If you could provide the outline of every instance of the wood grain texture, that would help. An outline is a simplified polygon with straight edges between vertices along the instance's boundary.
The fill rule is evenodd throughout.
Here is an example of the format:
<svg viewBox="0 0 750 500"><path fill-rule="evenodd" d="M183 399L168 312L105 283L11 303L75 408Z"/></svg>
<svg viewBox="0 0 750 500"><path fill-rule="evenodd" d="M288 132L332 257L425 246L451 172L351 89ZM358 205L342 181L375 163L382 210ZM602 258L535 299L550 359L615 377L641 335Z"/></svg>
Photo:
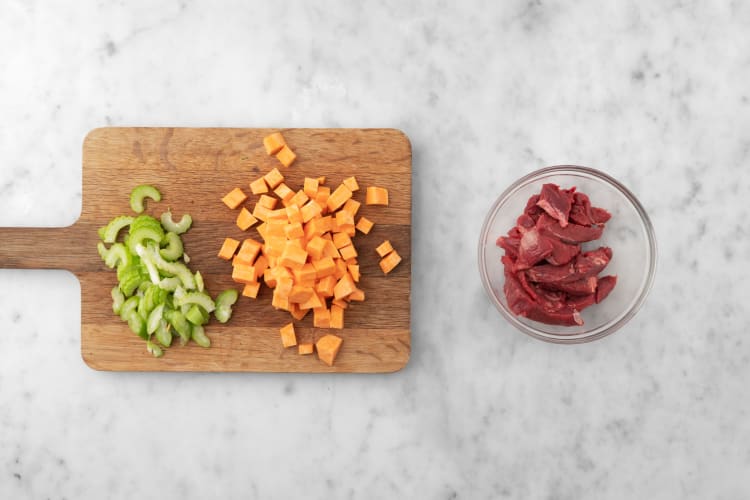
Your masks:
<svg viewBox="0 0 750 500"><path fill-rule="evenodd" d="M394 129L280 129L298 159L288 169L264 152L262 137L279 129L103 128L90 131L83 144L83 207L80 219L67 228L0 228L0 268L62 268L74 272L81 282L81 352L86 364L98 370L153 371L355 372L392 372L405 366L410 356L411 209L411 149L407 136ZM191 269L202 271L208 289L213 295L228 287L240 288L230 280L231 264L215 257L225 237L260 239L254 228L244 233L234 223L237 212L226 208L219 199L236 186L250 194L248 183L277 166L291 188L301 188L304 177L326 175L328 184L334 187L346 177L355 175L363 189L354 195L363 204L359 212L377 223L370 234L355 238L363 275L361 286L368 299L347 309L345 330L313 329L311 315L295 323L300 340L315 340L329 331L345 338L334 367L328 367L314 356L299 356L294 348L282 349L277 329L292 320L288 313L274 310L270 304L271 291L263 287L257 301L241 297L231 321L224 326L212 320L206 330L212 341L212 348L204 349L194 345L170 347L160 360L145 352L145 343L112 313L109 292L116 283L115 273L103 265L96 251L97 229L114 216L129 213L129 192L136 184L147 183L157 186L164 195L160 203L148 203L146 212L157 217L169 207L178 219L186 211L194 217L193 227L183 238ZM404 260L387 277L381 273L374 248L388 238ZM391 195L388 208L364 205L364 187L371 185L386 187ZM253 195L245 205L252 209Z"/></svg>

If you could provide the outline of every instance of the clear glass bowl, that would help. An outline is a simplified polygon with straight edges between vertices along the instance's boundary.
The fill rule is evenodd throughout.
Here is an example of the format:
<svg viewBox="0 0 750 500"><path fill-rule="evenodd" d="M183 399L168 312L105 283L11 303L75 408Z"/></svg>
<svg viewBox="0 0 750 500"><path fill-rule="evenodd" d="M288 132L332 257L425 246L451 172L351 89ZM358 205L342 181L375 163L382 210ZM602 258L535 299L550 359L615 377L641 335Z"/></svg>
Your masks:
<svg viewBox="0 0 750 500"><path fill-rule="evenodd" d="M654 230L646 212L633 194L619 182L601 171L586 167L565 165L542 168L517 180L495 201L484 222L479 241L478 256L481 279L490 299L508 322L521 331L541 340L559 343L581 343L601 338L614 332L628 322L642 306L654 279L657 254ZM605 300L582 311L583 325L571 327L545 324L517 316L510 311L503 291L504 272L501 260L504 250L495 245L497 238L507 233L515 224L517 218L523 211L528 199L534 194L538 194L545 183L554 183L563 188L575 187L590 197L592 205L604 208L612 214L600 239L583 245L583 251L601 246L609 246L613 251L613 258L603 273L618 275L617 285Z"/></svg>

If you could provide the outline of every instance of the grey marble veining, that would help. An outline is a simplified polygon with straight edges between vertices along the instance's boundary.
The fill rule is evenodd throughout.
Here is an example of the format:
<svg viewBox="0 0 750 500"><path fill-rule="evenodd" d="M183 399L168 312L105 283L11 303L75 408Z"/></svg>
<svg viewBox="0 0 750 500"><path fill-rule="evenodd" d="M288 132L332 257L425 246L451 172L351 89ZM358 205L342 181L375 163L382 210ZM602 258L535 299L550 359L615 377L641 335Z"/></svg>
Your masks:
<svg viewBox="0 0 750 500"><path fill-rule="evenodd" d="M750 8L743 2L347 2L30 2L11 0L0 3L0 226L71 224L81 211L80 143L89 128L106 125L398 127L408 133L413 145L413 355L407 368L393 375L311 376L272 374L110 374L88 370L79 354L79 286L66 272L0 271L0 498L522 498L526 499L743 498L750 496L750 401L745 394L750 371L748 328L750 150ZM483 216L497 195L514 179L541 166L568 163L598 167L622 181L642 200L656 228L660 252L657 279L643 310L619 333L592 344L570 347L543 344L511 329L486 300L477 274L476 243Z"/></svg>

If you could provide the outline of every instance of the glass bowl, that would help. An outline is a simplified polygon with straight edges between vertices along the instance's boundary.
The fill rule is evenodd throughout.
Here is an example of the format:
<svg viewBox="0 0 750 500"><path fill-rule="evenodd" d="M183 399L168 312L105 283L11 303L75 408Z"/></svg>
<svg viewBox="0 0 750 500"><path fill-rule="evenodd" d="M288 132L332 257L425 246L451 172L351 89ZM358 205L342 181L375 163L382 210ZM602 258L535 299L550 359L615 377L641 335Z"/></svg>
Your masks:
<svg viewBox="0 0 750 500"><path fill-rule="evenodd" d="M542 168L519 179L503 192L492 206L484 222L479 239L478 257L481 279L490 299L507 321L519 330L540 340L558 343L580 343L595 340L611 334L624 325L634 316L644 302L654 280L657 252L654 231L648 216L636 197L619 182L601 171L586 167L565 165ZM612 214L600 239L582 245L582 251L608 245L613 251L613 258L602 274L615 274L618 278L617 284L606 300L580 311L584 324L579 326L548 325L515 315L508 307L504 291L504 270L501 258L505 251L496 245L497 238L512 229L531 195L539 193L544 183L554 183L565 189L575 186L577 190L588 195L593 206L603 207Z"/></svg>

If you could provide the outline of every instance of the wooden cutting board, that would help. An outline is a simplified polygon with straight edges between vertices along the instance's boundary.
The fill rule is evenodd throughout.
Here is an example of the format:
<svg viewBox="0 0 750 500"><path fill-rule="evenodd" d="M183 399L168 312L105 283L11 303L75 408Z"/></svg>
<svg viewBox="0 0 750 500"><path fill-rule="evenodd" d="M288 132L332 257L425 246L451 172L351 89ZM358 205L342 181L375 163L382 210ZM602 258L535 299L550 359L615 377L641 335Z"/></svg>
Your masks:
<svg viewBox="0 0 750 500"><path fill-rule="evenodd" d="M83 205L80 220L66 228L0 228L0 268L68 269L76 275L81 282L81 351L84 361L93 369L124 371L393 372L405 366L410 357L411 206L411 149L407 136L393 129L259 129L198 128L99 128L89 133L83 142ZM283 349L277 329L292 320L288 313L272 309L270 290L264 286L257 300L240 297L231 321L224 326L212 319L205 329L213 344L208 350L191 343L181 347L177 341L158 360L146 352L145 343L112 313L110 291L117 282L115 272L105 267L97 253L97 230L115 215L130 214L129 193L134 186L143 183L157 185L163 196L161 203L147 202L146 212L157 217L170 206L177 220L184 213L191 213L195 224L183 237L192 270L200 270L212 296L228 287L241 287L230 280L231 264L216 257L224 237L260 239L254 228L244 233L235 225L236 211L228 209L219 199L236 186L250 194L248 184L277 166L292 189L301 189L304 177L327 176L326 184L335 187L346 177L355 175L362 189L354 197L363 203L359 213L376 222L371 234L355 237L363 276L360 286L365 292L367 301L353 304L345 313L345 330L313 329L311 315L295 323L300 341L312 341L329 332L342 336L344 343L333 368L324 364L315 356L299 356L295 348ZM288 169L264 152L262 137L280 130L298 158ZM404 260L387 276L380 269L374 248L388 238ZM388 188L391 202L388 207L364 205L364 187L372 185ZM251 196L247 204L251 210L256 197Z"/></svg>

